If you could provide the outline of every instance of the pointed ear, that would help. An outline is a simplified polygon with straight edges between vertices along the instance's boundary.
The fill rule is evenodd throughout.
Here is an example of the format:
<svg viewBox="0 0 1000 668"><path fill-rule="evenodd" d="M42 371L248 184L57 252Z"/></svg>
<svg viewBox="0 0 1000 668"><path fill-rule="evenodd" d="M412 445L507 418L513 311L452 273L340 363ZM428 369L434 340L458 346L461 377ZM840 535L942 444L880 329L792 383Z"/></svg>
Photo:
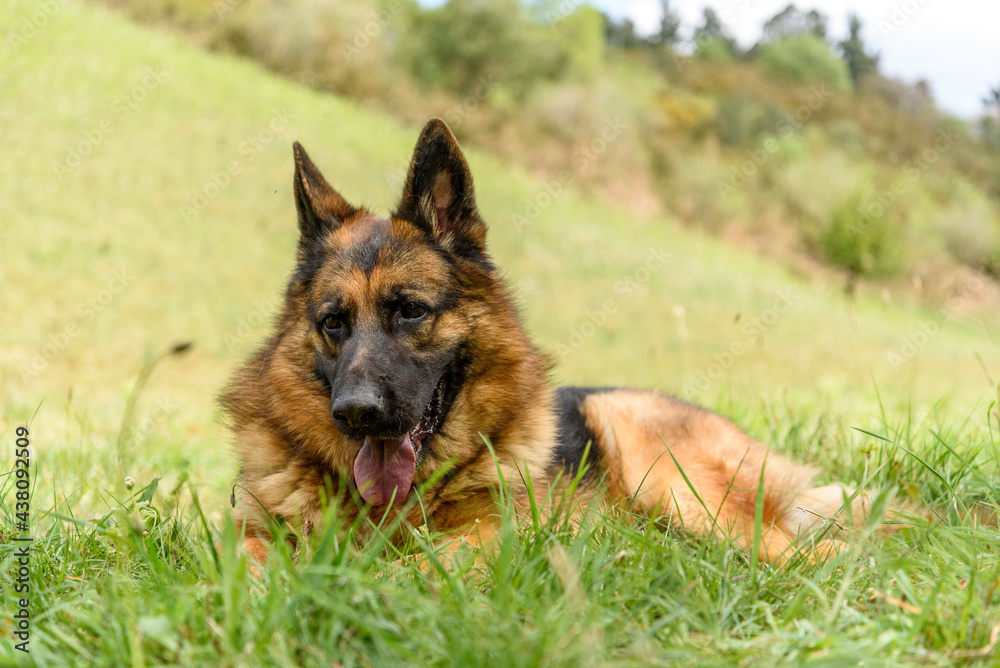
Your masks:
<svg viewBox="0 0 1000 668"><path fill-rule="evenodd" d="M356 208L347 203L341 195L331 187L311 160L301 144L294 142L293 149L295 164L294 191L300 234L300 247L307 247L318 242L357 212Z"/></svg>
<svg viewBox="0 0 1000 668"><path fill-rule="evenodd" d="M400 203L393 215L412 222L423 228L434 241L453 254L479 259L485 255L486 227L477 210L471 172L455 138L443 120L434 117L424 127L416 145Z"/></svg>

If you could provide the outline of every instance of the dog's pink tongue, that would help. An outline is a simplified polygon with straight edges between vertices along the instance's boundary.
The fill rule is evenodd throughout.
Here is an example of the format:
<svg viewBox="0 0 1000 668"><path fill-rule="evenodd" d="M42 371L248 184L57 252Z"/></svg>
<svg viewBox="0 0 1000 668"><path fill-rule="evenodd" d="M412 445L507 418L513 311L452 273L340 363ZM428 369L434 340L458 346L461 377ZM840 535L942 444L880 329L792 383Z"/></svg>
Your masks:
<svg viewBox="0 0 1000 668"><path fill-rule="evenodd" d="M409 434L399 439L374 439L367 436L354 464L355 481L365 501L375 506L387 504L395 492L394 505L400 503L408 494L414 477L416 460L415 450Z"/></svg>

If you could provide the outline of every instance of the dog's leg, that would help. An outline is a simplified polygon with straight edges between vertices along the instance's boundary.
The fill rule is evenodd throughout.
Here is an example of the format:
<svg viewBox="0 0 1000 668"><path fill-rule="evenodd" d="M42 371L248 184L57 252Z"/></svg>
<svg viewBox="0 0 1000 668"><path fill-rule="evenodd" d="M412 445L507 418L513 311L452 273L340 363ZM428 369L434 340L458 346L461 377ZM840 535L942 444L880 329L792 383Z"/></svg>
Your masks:
<svg viewBox="0 0 1000 668"><path fill-rule="evenodd" d="M263 574L262 570L267 561L269 553L269 540L260 537L256 535L249 535L243 540L242 551L248 558L248 566L253 576L257 578L261 578Z"/></svg>
<svg viewBox="0 0 1000 668"><path fill-rule="evenodd" d="M267 541L255 535L245 538L243 545L243 551L258 564L263 565L267 560L269 553L269 547Z"/></svg>

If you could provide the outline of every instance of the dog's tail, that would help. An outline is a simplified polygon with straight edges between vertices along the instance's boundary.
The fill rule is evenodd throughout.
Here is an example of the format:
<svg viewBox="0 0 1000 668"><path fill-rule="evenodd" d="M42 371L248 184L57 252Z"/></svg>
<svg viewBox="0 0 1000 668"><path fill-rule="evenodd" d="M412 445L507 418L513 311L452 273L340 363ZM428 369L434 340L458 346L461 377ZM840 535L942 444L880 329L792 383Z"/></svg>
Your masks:
<svg viewBox="0 0 1000 668"><path fill-rule="evenodd" d="M672 525L699 535L730 536L747 550L758 549L760 559L779 564L797 554L816 560L842 550L850 536L864 527L872 513L886 509L873 507L874 499L841 484L813 487L814 469L796 463L776 453L739 430L732 422L714 413L663 394L632 390L604 390L589 393L579 402L579 410L593 438L592 450L612 495L647 514L666 517ZM905 517L905 510L896 509L889 512L897 519Z"/></svg>

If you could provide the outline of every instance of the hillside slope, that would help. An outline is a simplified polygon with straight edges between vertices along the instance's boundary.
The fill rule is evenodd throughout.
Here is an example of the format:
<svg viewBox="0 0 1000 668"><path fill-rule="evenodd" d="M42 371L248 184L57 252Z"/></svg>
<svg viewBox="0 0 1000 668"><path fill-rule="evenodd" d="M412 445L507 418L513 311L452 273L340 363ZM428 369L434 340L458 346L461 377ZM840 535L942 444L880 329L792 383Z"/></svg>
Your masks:
<svg viewBox="0 0 1000 668"><path fill-rule="evenodd" d="M938 109L927 82L910 83L885 76L865 43L875 27L852 22L850 46L834 42L826 30L845 18L790 5L768 22L753 49L740 50L716 15L706 12L702 27L678 21L671 32L639 38L629 22L620 23L585 3L551 3L520 0L432 3L403 0L252 0L208 4L192 0L90 0L144 22L169 29L205 49L244 56L285 77L386 112L403 124L420 126L429 115L443 115L462 141L554 179L615 119L616 140L573 176L582 189L599 192L643 215L660 212L809 275L834 271L868 289L886 288L937 304L949 297L955 281L974 273L982 286L973 299L987 309L1000 306L1000 159L1000 135L988 106L982 121L961 121ZM694 36L678 41L677 25Z"/></svg>

